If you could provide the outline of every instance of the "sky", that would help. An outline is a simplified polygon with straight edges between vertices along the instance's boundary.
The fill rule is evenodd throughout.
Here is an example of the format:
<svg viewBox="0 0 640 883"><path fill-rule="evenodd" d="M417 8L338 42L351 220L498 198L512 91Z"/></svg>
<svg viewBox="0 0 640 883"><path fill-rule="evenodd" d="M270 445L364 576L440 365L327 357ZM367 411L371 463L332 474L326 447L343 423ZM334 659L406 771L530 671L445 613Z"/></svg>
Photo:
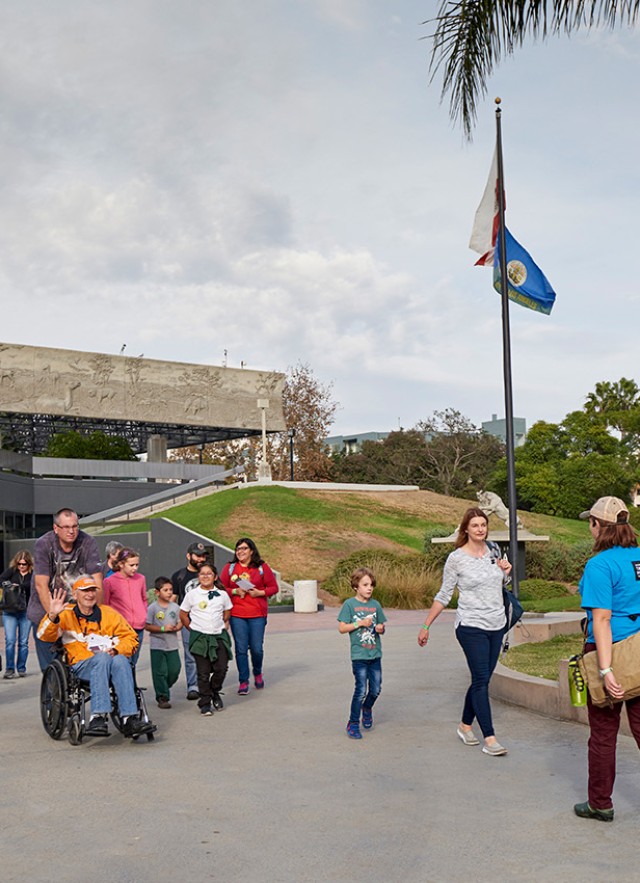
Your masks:
<svg viewBox="0 0 640 883"><path fill-rule="evenodd" d="M434 0L85 0L0 0L0 295L4 320L1 341L112 353L191 362L283 371L298 362L307 363L339 404L331 435L408 428L438 409L455 408L477 424L504 413L500 301L492 286L491 269L476 267L468 243L474 214L486 184L495 142L495 96L501 96L508 226L553 284L558 299L550 318L512 305L511 320L514 413L528 421L557 421L580 406L598 381L639 376L637 332L640 292L632 258L638 248L640 29L564 36L528 45L499 66L488 82L472 143L466 142L428 72Z"/></svg>

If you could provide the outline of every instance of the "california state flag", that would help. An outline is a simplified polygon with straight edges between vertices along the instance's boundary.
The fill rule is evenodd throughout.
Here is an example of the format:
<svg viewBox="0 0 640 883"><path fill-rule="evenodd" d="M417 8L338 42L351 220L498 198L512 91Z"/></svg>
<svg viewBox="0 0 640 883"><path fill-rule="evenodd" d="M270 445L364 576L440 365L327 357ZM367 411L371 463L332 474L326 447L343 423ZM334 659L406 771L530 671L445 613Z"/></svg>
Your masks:
<svg viewBox="0 0 640 883"><path fill-rule="evenodd" d="M495 149L493 159L485 190L475 215L469 246L473 250L481 255L480 259L476 261L476 265L483 265L494 266L494 253L499 224L498 180L497 157L497 149Z"/></svg>

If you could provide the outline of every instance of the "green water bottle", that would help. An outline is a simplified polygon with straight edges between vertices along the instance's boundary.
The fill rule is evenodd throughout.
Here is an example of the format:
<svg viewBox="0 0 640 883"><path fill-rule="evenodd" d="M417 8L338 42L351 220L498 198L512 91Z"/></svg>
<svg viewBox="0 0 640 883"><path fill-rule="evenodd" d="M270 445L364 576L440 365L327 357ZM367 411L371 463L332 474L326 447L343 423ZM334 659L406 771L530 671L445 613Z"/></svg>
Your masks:
<svg viewBox="0 0 640 883"><path fill-rule="evenodd" d="M585 707L587 704L587 687L578 665L578 657L574 656L569 659L568 671L569 687L572 706L577 707Z"/></svg>

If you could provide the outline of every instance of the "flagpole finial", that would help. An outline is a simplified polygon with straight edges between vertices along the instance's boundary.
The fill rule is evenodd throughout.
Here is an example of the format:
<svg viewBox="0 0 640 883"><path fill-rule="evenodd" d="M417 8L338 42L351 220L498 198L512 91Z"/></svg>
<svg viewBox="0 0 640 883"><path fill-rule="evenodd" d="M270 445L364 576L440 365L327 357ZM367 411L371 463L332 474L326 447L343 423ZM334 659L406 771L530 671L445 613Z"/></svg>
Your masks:
<svg viewBox="0 0 640 883"><path fill-rule="evenodd" d="M494 100L496 105L500 105L501 103L501 99L500 97L496 97Z"/></svg>

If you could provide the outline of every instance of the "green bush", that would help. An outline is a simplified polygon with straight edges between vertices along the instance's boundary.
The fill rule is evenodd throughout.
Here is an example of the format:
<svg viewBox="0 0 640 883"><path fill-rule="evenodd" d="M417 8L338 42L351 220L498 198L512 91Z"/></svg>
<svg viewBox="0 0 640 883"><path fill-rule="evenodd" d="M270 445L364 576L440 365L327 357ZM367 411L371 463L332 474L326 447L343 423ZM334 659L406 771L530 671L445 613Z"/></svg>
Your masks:
<svg viewBox="0 0 640 883"><path fill-rule="evenodd" d="M424 532L424 553L429 564L442 568L448 555L453 551L453 544L442 543L434 544L431 542L434 537L446 537L451 535L456 528L443 525L435 525Z"/></svg>
<svg viewBox="0 0 640 883"><path fill-rule="evenodd" d="M534 601L527 601L522 603L526 611L532 613L573 612L577 612L581 611L581 597L577 594L573 595L569 595Z"/></svg>
<svg viewBox="0 0 640 883"><path fill-rule="evenodd" d="M360 567L368 567L375 575L377 584L373 595L383 607L406 609L421 609L430 606L435 595L440 588L441 578L441 571L430 563L424 554L401 554L380 550L361 550L352 554L338 563L330 577L323 584L323 588L343 600L353 596L350 580L352 572Z"/></svg>
<svg viewBox="0 0 640 883"><path fill-rule="evenodd" d="M519 588L520 599L523 601L535 601L567 596L571 594L565 585L560 582L541 579L537 578L523 580L520 584Z"/></svg>
<svg viewBox="0 0 640 883"><path fill-rule="evenodd" d="M548 580L578 584L586 563L592 554L592 542L587 540L570 545L556 540L551 540L547 543L528 543L526 551L526 567L527 577Z"/></svg>

